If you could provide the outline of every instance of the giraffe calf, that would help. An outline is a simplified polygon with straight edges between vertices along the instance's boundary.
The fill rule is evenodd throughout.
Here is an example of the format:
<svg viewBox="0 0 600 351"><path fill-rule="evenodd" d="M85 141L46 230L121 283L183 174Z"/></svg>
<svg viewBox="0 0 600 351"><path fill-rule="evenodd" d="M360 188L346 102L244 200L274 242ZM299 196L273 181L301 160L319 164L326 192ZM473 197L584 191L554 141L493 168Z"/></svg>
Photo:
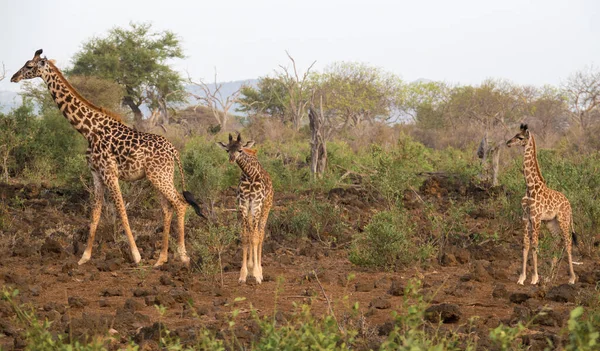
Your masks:
<svg viewBox="0 0 600 351"><path fill-rule="evenodd" d="M523 170L526 183L526 195L522 198L523 220L525 228L523 239L523 253L522 272L518 280L518 284L523 285L526 278L526 269L529 247L533 246L532 256L534 269L531 284L537 284L539 279L537 265L537 254L541 221L546 223L552 234L561 234L566 248L570 276L569 283L574 285L576 278L573 267L572 254L572 242L577 243L573 225L572 210L569 200L561 193L548 187L541 173L538 162L535 139L526 124L521 124L520 132L506 142L507 146L524 146Z"/></svg>
<svg viewBox="0 0 600 351"><path fill-rule="evenodd" d="M261 165L256 156L256 150L249 149L254 145L254 141L243 142L239 133L236 140L229 133L229 143L225 144L221 142L216 143L228 153L230 163L236 163L242 171L237 191L237 205L243 221L241 233L243 257L239 280L240 284L246 282L249 267L253 275L259 285L263 279L261 257L266 223L273 200L273 190L271 178L267 172Z"/></svg>

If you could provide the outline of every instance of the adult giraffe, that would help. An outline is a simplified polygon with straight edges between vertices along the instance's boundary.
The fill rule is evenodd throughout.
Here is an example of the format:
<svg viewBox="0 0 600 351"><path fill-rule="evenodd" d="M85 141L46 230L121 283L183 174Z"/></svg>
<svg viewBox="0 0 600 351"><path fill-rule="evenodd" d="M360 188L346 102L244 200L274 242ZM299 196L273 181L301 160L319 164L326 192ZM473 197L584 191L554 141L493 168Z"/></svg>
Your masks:
<svg viewBox="0 0 600 351"><path fill-rule="evenodd" d="M184 217L188 202L193 207L198 215L203 216L199 207L191 193L185 191L185 182L178 150L162 136L137 131L125 125L118 115L94 105L79 94L70 84L51 60L41 56L42 49L35 51L33 59L27 61L23 67L11 77L11 82L18 82L24 79L42 78L46 84L59 109L77 131L85 137L88 142L86 157L93 176L95 200L92 209L92 216L87 246L78 264L84 264L90 259L96 231L102 210L104 189L108 189L118 211L130 246L133 261L138 264L141 258L130 228L119 185L119 180L132 181L147 177L160 194L160 202L164 216L164 224L162 248L155 266L159 266L168 261L168 241L173 208L176 210L179 230L178 245L179 258L186 264L190 262L186 252L184 237ZM182 182L183 197L174 187L174 161L177 162Z"/></svg>

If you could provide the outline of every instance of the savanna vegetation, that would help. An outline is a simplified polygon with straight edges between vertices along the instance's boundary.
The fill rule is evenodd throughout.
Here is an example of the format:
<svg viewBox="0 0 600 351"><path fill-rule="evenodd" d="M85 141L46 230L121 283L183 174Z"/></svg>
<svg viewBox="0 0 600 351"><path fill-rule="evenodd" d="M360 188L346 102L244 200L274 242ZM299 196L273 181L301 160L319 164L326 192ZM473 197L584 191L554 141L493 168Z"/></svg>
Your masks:
<svg viewBox="0 0 600 351"><path fill-rule="evenodd" d="M259 78L257 85L242 87L232 104L207 85L199 106L187 106L184 86L190 83L167 65L167 60L184 56L178 37L172 32L155 33L149 24L113 29L106 37L89 40L73 58L73 66L65 70L72 85L93 102L122 114L131 127L167 136L180 150L188 189L200 199L210 221L188 218L187 229L193 276L205 285L224 287L224 275L239 259L233 192L239 178L239 169L228 164L226 155L215 143L238 131L244 138L255 140L260 161L272 177L276 196L267 227L266 255L278 256L286 250L311 261L334 260L348 274L338 286L340 298L331 299L318 278L328 275L315 269L305 278L320 287L281 316L282 278L272 277L276 293L271 300L272 315L240 307L245 298L229 302L233 310L210 328L200 321L193 336L171 333L161 319L145 331L158 330L149 340L114 336L110 324L94 338L73 338L68 320L41 318L31 303L30 292L4 276L2 318L0 332L14 339L15 348L32 350L179 349L226 350L370 349L393 350L540 349L593 350L600 348L600 296L596 291L597 231L600 214L600 70L590 66L563 78L561 86L525 86L499 79L490 79L473 86L431 81L407 82L385 69L355 62L335 62L319 72L310 67L302 71L291 54L273 74ZM499 305L514 311L510 318L498 318L495 324L469 313L470 318L452 319L453 307L434 317L445 296L460 297L457 290L486 283L495 294L502 280L510 291L518 276L517 265L522 240L521 201L525 188L522 172L522 151L504 148L504 142L516 133L521 122L528 123L538 142L540 167L549 186L566 194L573 208L575 228L580 238L576 259L585 263L577 268L576 297L543 309L552 291L567 279L560 239L545 230L540 245L541 287L521 291L537 304L515 304L512 295L496 297ZM47 204L63 212L71 211L88 218L91 180L85 161L86 142L65 120L44 87L35 81L23 84L22 105L0 116L1 181L6 189L38 187L58 198ZM381 326L368 326L370 308L353 303L354 273L390 276L391 292L396 285L402 303L384 310L390 320ZM10 190L0 204L0 250L13 257L24 241L42 243L58 231L48 232L37 238L18 224L20 214L33 206L25 190ZM130 217L159 210L148 183L121 184ZM427 282L426 273L451 267L459 272L450 292ZM109 242L124 242L115 213L109 209L103 217ZM328 307L315 314L311 305L326 300ZM541 321L565 311L550 328ZM159 300L155 307L160 317L169 311ZM85 220L72 231L87 233ZM61 233L70 240L84 240L71 233ZM242 330L251 330L253 336L244 340ZM150 216L155 226L163 224Z"/></svg>

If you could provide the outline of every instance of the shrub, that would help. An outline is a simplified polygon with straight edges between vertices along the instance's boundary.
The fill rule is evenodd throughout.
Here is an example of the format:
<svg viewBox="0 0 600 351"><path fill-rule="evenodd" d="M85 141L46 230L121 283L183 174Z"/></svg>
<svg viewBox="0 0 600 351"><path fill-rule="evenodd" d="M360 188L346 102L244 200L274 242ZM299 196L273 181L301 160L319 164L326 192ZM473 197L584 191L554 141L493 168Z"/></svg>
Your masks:
<svg viewBox="0 0 600 351"><path fill-rule="evenodd" d="M430 257L434 251L430 245L426 244L419 245L416 235L416 231L415 224L410 220L408 215L405 210L401 209L390 211L384 211L380 212L373 217L368 225L364 228L364 232L357 235L357 237L350 250L349 257L351 262L360 266L390 269L396 268L398 266L421 261Z"/></svg>
<svg viewBox="0 0 600 351"><path fill-rule="evenodd" d="M313 198L311 199L296 201L291 204L281 211L272 211L268 220L267 226L272 238L279 241L284 240L307 239L318 241L327 245L338 245L342 240L348 226L346 222L341 218L342 214L341 209L327 202Z"/></svg>

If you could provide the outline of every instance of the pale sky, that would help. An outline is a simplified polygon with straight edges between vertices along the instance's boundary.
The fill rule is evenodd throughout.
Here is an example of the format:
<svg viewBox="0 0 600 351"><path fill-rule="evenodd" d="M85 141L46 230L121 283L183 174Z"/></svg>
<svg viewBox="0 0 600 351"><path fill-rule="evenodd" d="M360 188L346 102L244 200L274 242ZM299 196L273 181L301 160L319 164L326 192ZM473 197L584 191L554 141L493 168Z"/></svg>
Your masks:
<svg viewBox="0 0 600 351"><path fill-rule="evenodd" d="M173 67L182 72L187 70L193 78L211 80L216 67L220 81L242 80L271 74L280 64L288 65L285 49L295 58L300 68L305 69L316 59L315 69L319 70L336 61L359 61L383 68L400 76L407 81L423 78L454 83L477 84L487 78L504 78L520 84L558 84L573 72L591 64L600 65L600 1L596 0L400 0L396 1L312 0L292 1L278 0L194 1L160 0L132 1L128 0L76 1L0 0L2 19L0 23L0 62L5 62L8 78L42 47L47 57L55 59L61 69L71 64L71 59L85 41L95 36L105 36L110 28L128 26L130 21L152 23L155 30L171 30L180 36L186 59L173 62ZM0 90L16 90L20 87L6 79L0 83Z"/></svg>

